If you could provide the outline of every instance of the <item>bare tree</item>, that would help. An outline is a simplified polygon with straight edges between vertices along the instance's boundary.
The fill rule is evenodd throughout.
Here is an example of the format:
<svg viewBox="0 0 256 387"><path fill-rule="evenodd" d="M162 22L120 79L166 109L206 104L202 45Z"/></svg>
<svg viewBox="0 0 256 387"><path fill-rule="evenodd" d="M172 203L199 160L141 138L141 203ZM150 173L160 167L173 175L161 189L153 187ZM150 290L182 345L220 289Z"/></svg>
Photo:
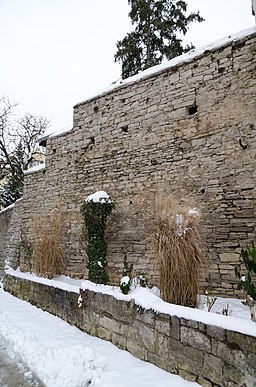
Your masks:
<svg viewBox="0 0 256 387"><path fill-rule="evenodd" d="M49 124L49 120L44 117L26 113L23 117L18 118L14 115L14 111L17 104L11 103L8 98L4 97L0 99L0 180L5 181L0 191L0 205L4 207L14 202L22 195L24 171L27 170L31 162L37 158L38 150L38 137L42 136Z"/></svg>

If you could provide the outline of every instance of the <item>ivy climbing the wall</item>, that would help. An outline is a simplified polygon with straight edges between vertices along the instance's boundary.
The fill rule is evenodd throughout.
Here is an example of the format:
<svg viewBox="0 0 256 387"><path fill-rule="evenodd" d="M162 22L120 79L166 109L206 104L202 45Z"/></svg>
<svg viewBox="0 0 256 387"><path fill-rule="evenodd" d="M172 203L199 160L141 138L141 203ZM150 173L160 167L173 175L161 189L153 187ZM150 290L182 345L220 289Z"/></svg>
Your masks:
<svg viewBox="0 0 256 387"><path fill-rule="evenodd" d="M84 230L87 241L87 248L86 250L88 258L87 267L89 271L89 280L95 283L101 284L105 284L108 282L107 263L107 243L105 239L105 233L107 226L107 219L111 213L115 206L115 204L105 191L97 191L95 194L88 196L81 208L81 211L84 217Z"/></svg>

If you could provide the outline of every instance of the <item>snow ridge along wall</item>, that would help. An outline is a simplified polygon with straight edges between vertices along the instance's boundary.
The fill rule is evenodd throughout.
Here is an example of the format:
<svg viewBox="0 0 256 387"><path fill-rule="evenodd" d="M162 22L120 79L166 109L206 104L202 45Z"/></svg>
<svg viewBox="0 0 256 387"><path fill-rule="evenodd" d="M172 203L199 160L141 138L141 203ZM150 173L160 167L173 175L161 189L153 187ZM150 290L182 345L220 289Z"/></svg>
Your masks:
<svg viewBox="0 0 256 387"><path fill-rule="evenodd" d="M71 131L47 139L46 169L26 175L21 215L21 239L32 242L40 235L35 235L34 220L58 212L62 218L62 244L66 254L66 264L65 273L75 277L87 278L85 245L82 235L83 220L80 209L84 199L96 191L105 190L117 204L110 220L107 231L109 272L111 283L118 283L122 274L124 254L127 254L128 263L133 263L136 274L145 274L149 282L157 284L158 274L155 259L151 249L155 222L155 195L160 192L191 200L202 213L201 232L207 251L207 269L202 275L202 285L219 293L234 294L236 287L234 268L238 263L241 246L248 246L255 237L255 194L256 162L255 155L256 129L255 125L256 107L256 30L252 29L220 43L177 59L164 66L132 78L104 93L74 107L74 125ZM21 270L28 270L28 263L21 257Z"/></svg>

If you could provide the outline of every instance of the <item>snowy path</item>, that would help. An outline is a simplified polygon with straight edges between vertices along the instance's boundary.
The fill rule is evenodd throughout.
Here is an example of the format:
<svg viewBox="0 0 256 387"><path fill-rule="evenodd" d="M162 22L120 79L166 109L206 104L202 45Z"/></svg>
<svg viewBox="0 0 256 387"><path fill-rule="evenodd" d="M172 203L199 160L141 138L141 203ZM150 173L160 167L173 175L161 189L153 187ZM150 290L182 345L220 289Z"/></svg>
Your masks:
<svg viewBox="0 0 256 387"><path fill-rule="evenodd" d="M120 350L109 342L90 336L56 317L12 296L0 289L0 333L6 340L9 350L17 359L21 358L28 366L41 380L48 387L103 387L191 387L200 386L196 383L190 383L177 376L168 373L148 363L140 361L127 352Z"/></svg>
<svg viewBox="0 0 256 387"><path fill-rule="evenodd" d="M29 387L33 386L36 387L40 387L40 384L36 381L31 373L21 363L14 359L9 356L8 349L6 343L0 335L0 387Z"/></svg>

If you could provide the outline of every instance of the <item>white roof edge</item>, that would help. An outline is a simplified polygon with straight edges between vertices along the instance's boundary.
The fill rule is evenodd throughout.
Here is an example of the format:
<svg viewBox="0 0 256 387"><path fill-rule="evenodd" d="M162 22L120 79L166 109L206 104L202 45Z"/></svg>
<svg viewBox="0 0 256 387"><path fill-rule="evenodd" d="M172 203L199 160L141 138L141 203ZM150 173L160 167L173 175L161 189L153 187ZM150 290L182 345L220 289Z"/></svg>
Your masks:
<svg viewBox="0 0 256 387"><path fill-rule="evenodd" d="M45 162L41 163L32 167L25 171L24 170L24 175L32 174L45 169L45 163L43 163Z"/></svg>
<svg viewBox="0 0 256 387"><path fill-rule="evenodd" d="M23 200L23 197L20 198L15 201L15 202L10 205L6 207L1 210L0 209L0 214L1 214L8 211L13 209L15 207L16 203L17 203Z"/></svg>
<svg viewBox="0 0 256 387"><path fill-rule="evenodd" d="M42 136L38 140L39 143L48 139L51 138L55 137L60 136L73 130L73 127L65 127L65 128L53 130L54 131L50 131Z"/></svg>
<svg viewBox="0 0 256 387"><path fill-rule="evenodd" d="M226 45L256 33L256 26L251 27L251 28L243 30L213 42L209 44L192 50L163 63L152 67L140 72L135 75L120 81L114 83L109 86L101 91L74 105L74 108L80 105L90 101L104 95L109 93L119 88L135 83L139 81L150 77L167 69L170 69L184 63L187 63L196 58L202 55L207 51L212 51Z"/></svg>

